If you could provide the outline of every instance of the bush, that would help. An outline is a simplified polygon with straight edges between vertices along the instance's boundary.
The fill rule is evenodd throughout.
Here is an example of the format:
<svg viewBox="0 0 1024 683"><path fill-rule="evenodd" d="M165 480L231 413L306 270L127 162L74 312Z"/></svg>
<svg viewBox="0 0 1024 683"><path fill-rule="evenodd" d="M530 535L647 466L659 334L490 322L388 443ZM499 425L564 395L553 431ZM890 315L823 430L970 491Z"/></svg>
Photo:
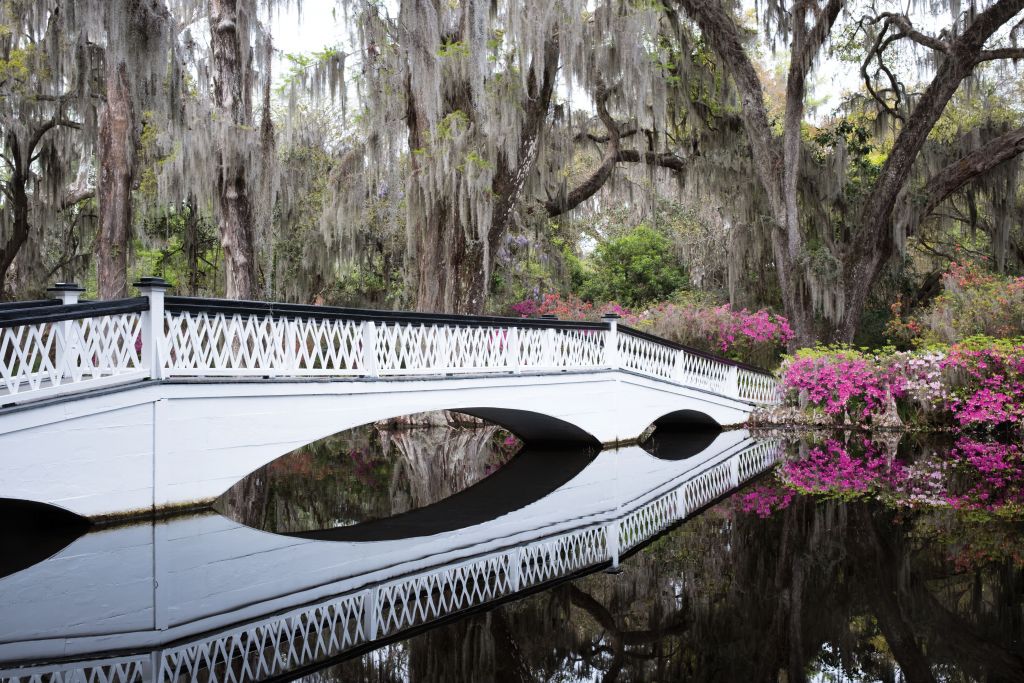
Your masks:
<svg viewBox="0 0 1024 683"><path fill-rule="evenodd" d="M924 345L932 343L954 343L975 335L984 335L998 337L1014 337L1024 334L1024 277L1012 278L987 272L977 264L968 262L953 262L943 277L943 290L921 314L904 318L899 301L892 308L893 316L886 328L888 337L897 344Z"/></svg>
<svg viewBox="0 0 1024 683"><path fill-rule="evenodd" d="M592 271L585 277L581 292L584 298L593 301L617 301L628 307L636 307L667 299L687 284L686 272L673 253L672 244L666 236L650 228L641 225L623 236L611 239L599 245L591 258Z"/></svg>
<svg viewBox="0 0 1024 683"><path fill-rule="evenodd" d="M528 298L510 306L512 314L523 317L553 314L564 320L598 320L604 313L617 313L622 319L622 323L710 353L723 354L732 358L757 365L774 366L786 344L794 336L787 319L764 310L751 312L746 309L733 309L729 305L708 306L697 303L662 303L639 312L613 302L594 304L570 295L547 294L532 298Z"/></svg>

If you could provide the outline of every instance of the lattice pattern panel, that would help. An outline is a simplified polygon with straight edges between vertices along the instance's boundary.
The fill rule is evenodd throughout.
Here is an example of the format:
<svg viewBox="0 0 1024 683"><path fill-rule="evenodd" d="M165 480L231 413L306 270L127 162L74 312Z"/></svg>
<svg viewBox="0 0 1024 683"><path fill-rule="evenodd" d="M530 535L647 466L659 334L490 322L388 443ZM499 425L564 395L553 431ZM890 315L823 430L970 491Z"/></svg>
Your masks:
<svg viewBox="0 0 1024 683"><path fill-rule="evenodd" d="M558 367L573 368L591 368L607 366L605 347L608 332L603 330L577 329L570 330L556 330L555 343L554 365Z"/></svg>
<svg viewBox="0 0 1024 683"><path fill-rule="evenodd" d="M705 505L733 488L731 473L731 463L727 461L706 471L700 475L682 485L679 490L687 513Z"/></svg>
<svg viewBox="0 0 1024 683"><path fill-rule="evenodd" d="M71 663L65 666L56 665L0 670L0 680L4 683L141 683L152 679L151 675L146 677L148 658L136 656Z"/></svg>
<svg viewBox="0 0 1024 683"><path fill-rule="evenodd" d="M606 534L604 527L586 529L528 546L522 550L522 558L520 587L525 587L563 576L608 559L608 552Z"/></svg>
<svg viewBox="0 0 1024 683"><path fill-rule="evenodd" d="M671 347L627 334L619 333L618 338L618 351L620 367L664 379L678 381L677 372L677 360L682 352Z"/></svg>
<svg viewBox="0 0 1024 683"><path fill-rule="evenodd" d="M141 371L143 367L141 359L141 315L137 313L124 313L50 323L42 323L0 328L0 395L23 394L27 392Z"/></svg>
<svg viewBox="0 0 1024 683"><path fill-rule="evenodd" d="M252 374L265 375L350 375L362 373L363 348L360 324L351 320L331 319L299 319L291 320L269 316L216 314L183 312L175 313L168 312L165 316L166 336L166 367L176 374L213 375L223 374L236 375Z"/></svg>
<svg viewBox="0 0 1024 683"><path fill-rule="evenodd" d="M512 591L509 568L509 554L500 554L426 574L387 584L379 588L377 604L378 636L388 635L495 599Z"/></svg>
<svg viewBox="0 0 1024 683"><path fill-rule="evenodd" d="M160 683L184 683L192 681L203 681L209 683L238 683L261 680L330 658L364 640L361 623L362 601L359 595L350 595L329 602L298 610L199 641L163 651L161 659Z"/></svg>
<svg viewBox="0 0 1024 683"><path fill-rule="evenodd" d="M731 385L730 376L731 366L712 359L681 351L677 363L678 367L675 379L682 384L729 396L735 395L735 388Z"/></svg>
<svg viewBox="0 0 1024 683"><path fill-rule="evenodd" d="M739 465L738 469L740 481L744 481L768 469L778 461L781 456L782 447L778 441L765 441L755 445L738 455Z"/></svg>
<svg viewBox="0 0 1024 683"><path fill-rule="evenodd" d="M624 551L654 536L683 517L683 511L680 509L678 491L672 491L626 516L619 524L619 537L618 541L620 552Z"/></svg>
<svg viewBox="0 0 1024 683"><path fill-rule="evenodd" d="M763 404L774 404L780 401L778 382L774 377L761 373L757 373L742 369L738 369L738 395L740 399Z"/></svg>

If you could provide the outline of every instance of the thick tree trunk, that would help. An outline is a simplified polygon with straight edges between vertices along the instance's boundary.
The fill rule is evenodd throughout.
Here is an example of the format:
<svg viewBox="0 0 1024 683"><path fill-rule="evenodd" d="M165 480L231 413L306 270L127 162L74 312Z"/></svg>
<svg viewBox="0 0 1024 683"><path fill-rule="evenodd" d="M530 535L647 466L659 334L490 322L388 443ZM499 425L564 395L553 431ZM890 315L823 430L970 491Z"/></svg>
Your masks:
<svg viewBox="0 0 1024 683"><path fill-rule="evenodd" d="M0 301L6 301L10 294L6 286L8 275L15 258L28 239L30 228L28 199L25 186L26 182L24 176L16 170L11 176L8 182L13 218L10 235L6 241L0 249Z"/></svg>
<svg viewBox="0 0 1024 683"><path fill-rule="evenodd" d="M99 131L99 159L100 169L97 192L100 217L100 230L97 246L97 269L98 293L101 300L127 297L127 278L129 243L131 233L132 205L131 191L136 166L134 112L126 63L108 65L106 80L106 102L101 117Z"/></svg>
<svg viewBox="0 0 1024 683"><path fill-rule="evenodd" d="M252 125L251 101L249 95L251 68L243 57L243 49L248 49L248 44L243 45L239 24L241 19L238 0L211 0L209 20L213 61L215 99L224 125L219 158L219 173L217 183L221 244L224 250L226 277L226 294L228 298L244 299L253 298L257 290L257 279L252 207L249 196L249 179L240 138L240 127Z"/></svg>

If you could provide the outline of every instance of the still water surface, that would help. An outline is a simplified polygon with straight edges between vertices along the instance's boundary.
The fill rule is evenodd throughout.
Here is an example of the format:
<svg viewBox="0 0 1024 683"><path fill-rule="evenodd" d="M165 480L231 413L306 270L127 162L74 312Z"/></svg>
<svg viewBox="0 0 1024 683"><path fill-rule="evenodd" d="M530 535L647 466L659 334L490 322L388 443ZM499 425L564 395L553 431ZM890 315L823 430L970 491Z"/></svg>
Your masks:
<svg viewBox="0 0 1024 683"><path fill-rule="evenodd" d="M572 533L613 508L623 510L686 479L696 463L722 463L754 442L746 433L660 434L647 445L599 453L565 447L529 448L494 427L445 423L436 417L357 429L314 443L254 473L224 494L213 513L91 532L50 519L7 541L0 579L0 678L48 680L58 672L106 680L232 680L287 676L336 681L800 681L1023 681L1024 673L1024 563L1020 455L1014 446L960 438L939 442L833 434L787 438L781 463L623 557L618 574L586 556L544 576L529 595L497 600L468 598L446 623L415 617L382 644L340 648L352 603L331 596L370 594L371 586L466 563L466 557L495 558ZM482 590L479 577L421 586L418 595L429 604ZM578 544L545 556L547 564L585 550ZM508 580L494 564L485 583ZM107 658L89 669L81 664L101 653ZM267 667L276 658L296 665Z"/></svg>

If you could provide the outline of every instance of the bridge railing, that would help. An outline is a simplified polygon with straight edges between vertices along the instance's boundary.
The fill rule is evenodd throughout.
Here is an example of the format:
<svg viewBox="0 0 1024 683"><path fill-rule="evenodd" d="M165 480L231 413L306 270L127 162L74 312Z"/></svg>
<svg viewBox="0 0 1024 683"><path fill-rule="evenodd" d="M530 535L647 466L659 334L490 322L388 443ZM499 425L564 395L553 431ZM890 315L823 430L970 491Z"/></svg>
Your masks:
<svg viewBox="0 0 1024 683"><path fill-rule="evenodd" d="M777 400L776 380L767 372L689 348L619 324L615 316L596 322L392 312L318 306L166 296L167 283L158 278L145 278L137 284L143 297L118 301L78 303L79 287L59 286L52 291L62 300L0 305L0 405L21 400L119 382L176 377L380 377L410 375L510 374L620 369L751 403L771 403Z"/></svg>
<svg viewBox="0 0 1024 683"><path fill-rule="evenodd" d="M0 406L28 396L34 398L63 393L73 388L92 388L109 384L136 381L151 375L142 359L140 351L143 312L148 309L148 300L142 297L115 301L78 303L76 295L71 302L25 302L21 306L8 304L0 308Z"/></svg>

